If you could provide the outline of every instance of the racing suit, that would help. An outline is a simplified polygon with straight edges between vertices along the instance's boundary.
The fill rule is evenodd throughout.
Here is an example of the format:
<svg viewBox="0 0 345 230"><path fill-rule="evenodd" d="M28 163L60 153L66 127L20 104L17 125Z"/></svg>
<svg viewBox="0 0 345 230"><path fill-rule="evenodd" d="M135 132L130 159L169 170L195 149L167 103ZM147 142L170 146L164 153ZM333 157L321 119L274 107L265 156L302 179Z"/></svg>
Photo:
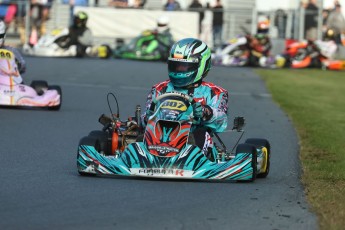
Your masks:
<svg viewBox="0 0 345 230"><path fill-rule="evenodd" d="M270 38L266 35L260 35L262 36L255 35L255 36L248 39L249 40L248 45L248 49L250 50L249 57L249 65L252 66L259 66L259 59L262 57L268 57L272 46Z"/></svg>
<svg viewBox="0 0 345 230"><path fill-rule="evenodd" d="M14 57L4 58L0 58L0 84L7 85L19 84L23 83L23 78L22 80L21 74L25 72L26 68L26 63L23 57L17 49L9 46L3 46L2 49L7 50L13 53ZM4 54L2 51L1 55L10 55L8 54Z"/></svg>
<svg viewBox="0 0 345 230"><path fill-rule="evenodd" d="M187 89L181 88L175 88L169 79L153 86L151 91L148 96L145 107L148 112L151 105L153 99L167 92L178 92L186 94L193 97L194 101L199 102L204 106L206 106L212 110L211 116L207 119L203 119L199 125L193 125L192 129L195 139L196 145L203 151L206 156L209 154L208 150L213 147L213 142L210 133L219 132L223 132L227 127L228 96L228 92L224 89L212 83L202 81L202 82L194 84L196 86ZM144 125L147 120L146 113L143 116Z"/></svg>
<svg viewBox="0 0 345 230"><path fill-rule="evenodd" d="M91 30L86 27L69 26L69 31L68 38L65 43L60 46L63 48L69 48L73 45L75 45L77 50L77 54L76 55L77 57L81 57L85 56L87 47L93 46L92 45L93 36Z"/></svg>
<svg viewBox="0 0 345 230"><path fill-rule="evenodd" d="M19 49L13 48L15 47L7 46L6 45L0 48L5 49L6 49L12 52L15 56L15 60L18 67L19 73L21 74L25 73L26 69L26 62L21 54L18 50Z"/></svg>
<svg viewBox="0 0 345 230"><path fill-rule="evenodd" d="M167 30L160 32L157 30L148 31L144 31L142 34L143 37L138 41L137 46L138 47L143 47L145 43L145 49L143 50L143 54L146 55L152 54L155 50L158 50L162 60L166 60L167 57L171 46L174 42L173 38L169 30L168 28Z"/></svg>

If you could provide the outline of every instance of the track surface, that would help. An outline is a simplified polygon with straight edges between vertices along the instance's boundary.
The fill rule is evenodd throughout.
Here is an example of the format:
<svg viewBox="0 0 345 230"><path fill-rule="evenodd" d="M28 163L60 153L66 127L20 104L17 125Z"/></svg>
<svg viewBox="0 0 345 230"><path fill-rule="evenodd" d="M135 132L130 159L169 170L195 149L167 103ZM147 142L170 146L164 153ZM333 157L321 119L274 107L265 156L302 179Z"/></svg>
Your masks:
<svg viewBox="0 0 345 230"><path fill-rule="evenodd" d="M27 57L28 69L25 79L26 83L36 80L47 80L49 84L60 84L63 91L63 105L59 112L50 111L7 109L0 109L1 149L0 188L0 229L149 229L154 230L197 229L201 230L216 229L317 229L316 218L308 209L300 182L300 168L298 154L298 140L294 129L289 119L272 101L261 80L249 69L215 67L211 71L207 79L228 89L230 94L229 107L229 124L235 116L245 116L247 124L243 140L250 137L268 138L272 146L271 171L267 179L259 179L252 183L217 183L182 181L123 179L84 177L78 175L76 165L76 152L79 139L92 130L99 130L102 126L96 121L102 113L109 114L106 98L107 92L113 92L117 95L120 106L120 114L123 119L133 114L137 103L143 106L151 85L165 79L167 75L166 65L162 63L151 63L120 60L69 59L37 58ZM229 145L235 144L237 133L228 133L221 134L225 142Z"/></svg>

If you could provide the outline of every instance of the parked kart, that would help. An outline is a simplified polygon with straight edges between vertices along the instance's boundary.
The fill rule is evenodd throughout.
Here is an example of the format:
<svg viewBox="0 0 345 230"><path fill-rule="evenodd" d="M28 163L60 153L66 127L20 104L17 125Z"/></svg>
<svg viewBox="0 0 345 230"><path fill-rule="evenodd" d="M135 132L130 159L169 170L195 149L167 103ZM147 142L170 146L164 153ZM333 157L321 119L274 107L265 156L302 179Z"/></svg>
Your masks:
<svg viewBox="0 0 345 230"><path fill-rule="evenodd" d="M59 110L61 105L61 96L62 94L60 86L48 86L47 81L32 81L31 85L29 86L22 84L21 85L22 79L18 71L17 64L16 66L14 55L10 50L0 49L0 106L21 107L37 107L46 108L54 110Z"/></svg>
<svg viewBox="0 0 345 230"><path fill-rule="evenodd" d="M229 66L242 66L265 67L272 67L275 63L275 58L269 55L269 51L260 52L256 49L252 48L254 46L259 46L259 40L254 36L247 34L248 35L238 37L230 40L229 42L222 47L216 50L212 55L212 61L214 65Z"/></svg>
<svg viewBox="0 0 345 230"><path fill-rule="evenodd" d="M278 55L276 59L279 59L279 67L302 68L311 68L313 67L320 68L322 67L335 70L340 70L342 67L342 61L337 60L333 60L333 56L337 49L337 45L332 40L326 41L317 40L315 41L300 41L294 42L287 46L285 51L282 55Z"/></svg>
<svg viewBox="0 0 345 230"><path fill-rule="evenodd" d="M94 46L90 46L86 48L86 51L78 49L77 45L72 45L65 49L66 42L68 38L68 28L62 30L60 29L53 30L50 34L47 34L41 37L36 44L32 46L28 44L24 44L22 51L25 55L33 56L54 57L84 57L82 56L90 57L107 58L111 57L112 53L111 49L108 45Z"/></svg>
<svg viewBox="0 0 345 230"><path fill-rule="evenodd" d="M224 45L220 48L215 51L216 52L212 54L212 61L214 65L233 66L244 66L248 64L248 51L247 46L248 40L246 36L239 36L239 37L231 39L228 43Z"/></svg>
<svg viewBox="0 0 345 230"><path fill-rule="evenodd" d="M213 138L218 140L207 158L200 148L196 146L191 129L193 124L198 123L193 116L193 99L184 94L174 92L164 94L156 98L152 103L150 109L153 115L149 117L144 132L140 120L140 106L137 106L136 115L125 121L121 121L118 114L111 118L104 115L100 115L99 122L103 125L103 129L90 132L88 136L83 137L79 143L77 157L77 167L80 175L100 175L146 177L153 178L183 179L253 181L258 177L267 177L270 167L270 144L266 139L254 138L247 139L243 144L238 143L243 134L244 117L237 117L234 121L233 130L242 134L232 151L228 152L224 144L216 133L212 133Z"/></svg>
<svg viewBox="0 0 345 230"><path fill-rule="evenodd" d="M123 40L118 40L118 45L114 51L114 58L127 59L139 60L156 61L166 61L168 56L170 47L172 44L163 44L158 38L158 36L165 36L163 35L158 35L156 31L146 30L138 36L132 39L128 44L124 44Z"/></svg>

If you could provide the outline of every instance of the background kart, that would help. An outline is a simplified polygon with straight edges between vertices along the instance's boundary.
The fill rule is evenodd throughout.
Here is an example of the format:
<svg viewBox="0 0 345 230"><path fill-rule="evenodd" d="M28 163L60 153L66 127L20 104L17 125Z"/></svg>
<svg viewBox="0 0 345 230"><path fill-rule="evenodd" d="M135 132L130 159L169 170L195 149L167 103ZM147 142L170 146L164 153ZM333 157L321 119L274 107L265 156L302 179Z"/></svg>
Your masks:
<svg viewBox="0 0 345 230"><path fill-rule="evenodd" d="M134 38L127 44L123 44L123 40L118 40L118 45L114 51L114 58L127 59L139 60L156 61L164 61L167 59L169 50L171 44L169 45L165 45L157 39L157 32L148 30L138 36Z"/></svg>
<svg viewBox="0 0 345 230"><path fill-rule="evenodd" d="M68 38L68 28L62 30L58 29L53 31L49 34L42 36L35 45L31 46L28 44L24 44L22 51L25 55L33 56L54 57L84 57L82 56L90 57L107 58L111 57L112 53L111 49L108 45L92 46L87 46L85 53L84 50L78 50L77 45L72 45L65 49L65 45Z"/></svg>
<svg viewBox="0 0 345 230"><path fill-rule="evenodd" d="M215 132L213 138L217 138L219 143L214 145L207 158L200 148L196 146L193 136L190 132L193 122L192 106L191 108L192 99L186 95L177 93L168 93L160 96L153 102L151 108L155 112L150 117L146 126L144 136L140 135L140 107L137 108L136 116L124 122L119 121L118 116L111 119L102 114L99 120L104 126L103 130L91 131L89 135L81 139L78 146L77 163L78 170L81 175L99 175L130 176L178 179L228 180L243 181L254 181L257 177L265 177L269 174L270 162L270 145L267 140L255 138L248 139L242 144L238 144L235 152L229 153L217 134ZM238 116L235 120L233 129L243 133L244 118Z"/></svg>
<svg viewBox="0 0 345 230"><path fill-rule="evenodd" d="M62 94L60 86L48 86L47 81L33 81L30 86L22 84L22 78L18 70L18 67L16 63L15 56L11 51L4 49L0 49L0 106L16 106L39 107L44 107L56 110L60 109L61 103L61 96Z"/></svg>

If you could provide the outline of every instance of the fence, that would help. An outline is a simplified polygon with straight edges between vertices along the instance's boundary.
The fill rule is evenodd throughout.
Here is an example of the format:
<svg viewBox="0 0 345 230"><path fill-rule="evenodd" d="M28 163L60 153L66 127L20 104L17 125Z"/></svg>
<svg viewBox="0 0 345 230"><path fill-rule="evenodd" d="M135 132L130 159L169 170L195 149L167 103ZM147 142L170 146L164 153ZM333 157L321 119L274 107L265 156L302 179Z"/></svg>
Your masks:
<svg viewBox="0 0 345 230"><path fill-rule="evenodd" d="M256 33L258 17L265 14L270 20L269 28L270 36L274 39L293 39L300 40L305 39L305 17L316 13L308 11L301 7L297 9L260 12L256 11L255 7L241 8L232 6L231 8L224 8L223 15L224 21L222 39L224 41L228 40L240 34L249 33L254 34ZM51 9L51 16L47 26L48 31L57 27L61 28L69 26L69 6L62 4L60 0L55 0ZM22 21L25 29L25 38L24 42L28 42L28 36L30 32L30 17L25 17L30 10L30 1L24 0L12 0L0 1L0 18L1 16L1 7L5 7L9 4L15 4L17 7L17 17L16 21ZM207 42L211 46L213 46L212 31L212 24L213 10L206 8L200 9L193 9L193 11L203 11L205 16L201 24L202 28L199 37ZM316 16L317 20L317 33L316 38L322 39L322 30L324 20L322 16L322 8L319 8ZM99 7L93 7L92 0L90 9L94 8L107 10L112 9L106 5L106 1L100 1ZM8 34L14 36L18 35L15 23L12 24ZM99 42L108 41L114 41L116 37L102 37L97 38ZM182 31L188 23L188 20L184 20L181 24L174 25ZM137 21L143 24L143 22L134 14L130 21ZM157 9L144 8L147 11L157 12ZM114 9L114 13L119 12L123 9ZM107 21L106 24L114 23L114 21ZM198 27L198 24L193 22L193 26ZM143 9L137 9L138 12L143 12ZM185 8L183 12L189 12ZM93 19L90 16L90 23ZM195 28L193 31L199 29ZM137 31L139 34L141 31Z"/></svg>

